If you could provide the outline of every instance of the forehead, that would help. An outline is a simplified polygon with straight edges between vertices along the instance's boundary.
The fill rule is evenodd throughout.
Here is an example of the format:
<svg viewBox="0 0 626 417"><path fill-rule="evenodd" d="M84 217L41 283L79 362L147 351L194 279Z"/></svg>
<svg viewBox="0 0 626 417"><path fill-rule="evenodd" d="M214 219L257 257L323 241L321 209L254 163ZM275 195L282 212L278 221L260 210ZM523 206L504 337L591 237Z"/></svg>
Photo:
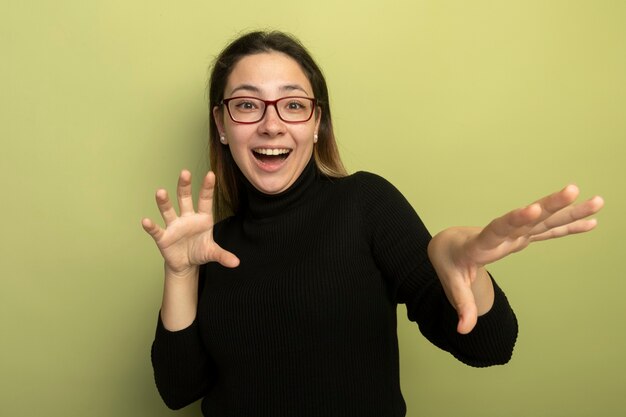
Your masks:
<svg viewBox="0 0 626 417"><path fill-rule="evenodd" d="M300 66L294 59L285 54L273 51L245 56L238 61L229 76L224 95L229 95L235 90L256 90L263 95L272 95L279 94L285 90L300 90L307 95L314 96L310 82Z"/></svg>

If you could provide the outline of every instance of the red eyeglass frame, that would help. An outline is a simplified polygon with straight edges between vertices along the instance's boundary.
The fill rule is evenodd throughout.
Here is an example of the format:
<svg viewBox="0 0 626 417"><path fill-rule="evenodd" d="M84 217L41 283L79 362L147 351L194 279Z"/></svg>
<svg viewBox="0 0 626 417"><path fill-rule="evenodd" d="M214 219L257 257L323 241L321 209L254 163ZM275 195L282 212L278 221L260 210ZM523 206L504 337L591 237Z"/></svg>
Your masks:
<svg viewBox="0 0 626 417"><path fill-rule="evenodd" d="M225 106L232 121L239 124L254 124L260 122L264 117L269 106L272 105L275 109L278 116L283 122L292 124L308 122L311 119L317 106L317 99L303 96L288 96L273 100L265 100L258 97L250 96L237 96L224 99L219 103ZM264 103L264 107L263 112L259 119L253 122L247 122L235 120L235 119L231 113L228 103L235 99L253 99ZM312 105L310 115L305 120L297 121L293 121L285 120L281 115L276 105L280 100L291 99L289 98L300 99L305 99L311 101Z"/></svg>

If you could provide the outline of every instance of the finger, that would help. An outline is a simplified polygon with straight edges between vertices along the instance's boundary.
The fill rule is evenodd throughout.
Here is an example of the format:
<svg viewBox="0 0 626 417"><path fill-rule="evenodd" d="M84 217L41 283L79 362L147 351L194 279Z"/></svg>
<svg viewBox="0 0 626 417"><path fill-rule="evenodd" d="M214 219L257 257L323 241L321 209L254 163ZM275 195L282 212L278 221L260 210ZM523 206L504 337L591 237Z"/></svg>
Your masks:
<svg viewBox="0 0 626 417"><path fill-rule="evenodd" d="M158 189L155 196L157 206L165 223L166 227L170 224L178 217L172 205L167 192L165 189Z"/></svg>
<svg viewBox="0 0 626 417"><path fill-rule="evenodd" d="M564 208L538 224L531 232L536 235L541 234L551 229L556 228L577 222L580 220L597 213L604 205L604 201L601 197L596 196L580 204Z"/></svg>
<svg viewBox="0 0 626 417"><path fill-rule="evenodd" d="M177 187L177 194L179 207L181 216L194 212L192 192L191 181L191 173L187 170L183 170L180 174Z"/></svg>
<svg viewBox="0 0 626 417"><path fill-rule="evenodd" d="M551 194L535 202L540 205L542 210L542 213L540 217L542 220L570 205L575 201L579 194L579 190L577 186L573 184L569 184L561 190Z"/></svg>
<svg viewBox="0 0 626 417"><path fill-rule="evenodd" d="M199 194L198 207L198 212L206 214L212 214L213 195L215 183L215 175L210 170L205 177Z"/></svg>
<svg viewBox="0 0 626 417"><path fill-rule="evenodd" d="M561 190L544 197L525 207L512 211L507 218L509 226L513 228L524 228L533 227L540 222L566 207L575 201L579 193L578 188L574 185L569 185Z"/></svg>
<svg viewBox="0 0 626 417"><path fill-rule="evenodd" d="M542 213L542 209L540 203L533 203L533 204L512 211L503 216L503 223L501 229L502 235L511 236L512 234L521 233L520 230L525 230L535 225Z"/></svg>
<svg viewBox="0 0 626 417"><path fill-rule="evenodd" d="M575 222L562 226L556 227L539 234L535 235L531 237L531 241L540 241L562 237L574 234L582 233L587 232L594 229L597 225L597 219L582 219Z"/></svg>
<svg viewBox="0 0 626 417"><path fill-rule="evenodd" d="M154 240L156 241L160 240L161 237L164 232L162 228L156 224L150 219L148 218L144 218L141 223L143 228L147 233L151 235Z"/></svg>
<svg viewBox="0 0 626 417"><path fill-rule="evenodd" d="M486 232L492 232L497 237L503 239L514 239L527 234L542 221L571 204L577 197L579 193L578 187L571 184L561 190L544 197L525 207L514 210L495 220L486 228ZM497 244L498 239L494 239L493 244Z"/></svg>
<svg viewBox="0 0 626 417"><path fill-rule="evenodd" d="M527 234L536 224L537 218L541 215L541 210L539 205L535 203L528 206L514 210L490 222L480 233L480 246L485 249L492 249L499 246L506 241L511 242Z"/></svg>

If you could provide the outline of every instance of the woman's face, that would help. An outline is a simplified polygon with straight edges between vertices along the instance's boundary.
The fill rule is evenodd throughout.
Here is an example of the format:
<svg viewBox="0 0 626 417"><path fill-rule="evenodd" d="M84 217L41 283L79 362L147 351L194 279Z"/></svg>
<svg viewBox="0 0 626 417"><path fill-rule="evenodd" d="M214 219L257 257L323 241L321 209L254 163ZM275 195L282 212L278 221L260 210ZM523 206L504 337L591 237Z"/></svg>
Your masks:
<svg viewBox="0 0 626 417"><path fill-rule="evenodd" d="M232 121L225 106L215 107L213 113L220 134L224 136L236 163L249 182L260 191L267 194L277 194L289 188L301 174L311 157L313 152L314 138L318 131L320 116L317 110L309 121L298 123L287 123L280 119L274 105L268 105L264 116L259 122L251 124L240 124ZM225 99L232 97L249 96L267 100L274 100L288 96L314 97L312 88L309 81L297 62L290 57L280 52L270 52L244 56L234 67L228 79L224 94Z"/></svg>

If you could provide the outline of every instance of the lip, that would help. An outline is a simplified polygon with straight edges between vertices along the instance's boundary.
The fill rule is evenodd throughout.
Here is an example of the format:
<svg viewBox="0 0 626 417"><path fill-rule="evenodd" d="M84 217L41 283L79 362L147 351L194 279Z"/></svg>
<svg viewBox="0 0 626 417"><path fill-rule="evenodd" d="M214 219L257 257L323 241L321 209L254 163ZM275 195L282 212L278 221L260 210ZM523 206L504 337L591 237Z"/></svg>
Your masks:
<svg viewBox="0 0 626 417"><path fill-rule="evenodd" d="M285 147L271 146L264 146L262 147L258 147L253 149L266 149L270 150L277 149L289 149L289 153L287 155L284 159L278 159L274 161L270 164L264 162L256 157L254 150L250 150L251 157L259 169L267 173L273 173L279 171L287 163L290 158L293 149Z"/></svg>

